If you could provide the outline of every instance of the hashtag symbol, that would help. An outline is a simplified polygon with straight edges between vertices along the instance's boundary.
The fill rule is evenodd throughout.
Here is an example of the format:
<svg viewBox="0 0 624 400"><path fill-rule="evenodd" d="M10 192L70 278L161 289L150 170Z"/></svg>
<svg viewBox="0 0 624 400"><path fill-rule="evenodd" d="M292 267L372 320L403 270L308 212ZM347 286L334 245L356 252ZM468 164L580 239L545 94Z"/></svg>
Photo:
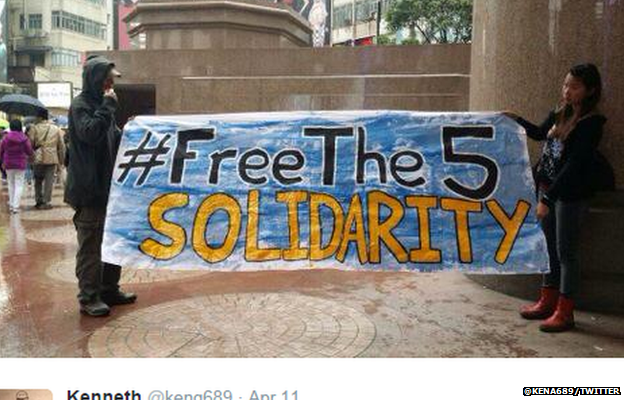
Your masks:
<svg viewBox="0 0 624 400"><path fill-rule="evenodd" d="M171 137L171 135L167 135L160 141L156 147L147 148L153 135L152 132L148 132L144 139L140 144L138 148L128 150L124 153L124 157L130 157L129 161L124 163L120 164L118 168L124 170L116 182L123 184L131 171L135 169L142 169L143 171L136 183L139 186L143 185L149 174L153 168L161 166L165 164L165 161L161 160L160 157L169 153L170 147L165 146ZM148 160L143 161L139 160L142 156L145 160L145 156L149 156Z"/></svg>

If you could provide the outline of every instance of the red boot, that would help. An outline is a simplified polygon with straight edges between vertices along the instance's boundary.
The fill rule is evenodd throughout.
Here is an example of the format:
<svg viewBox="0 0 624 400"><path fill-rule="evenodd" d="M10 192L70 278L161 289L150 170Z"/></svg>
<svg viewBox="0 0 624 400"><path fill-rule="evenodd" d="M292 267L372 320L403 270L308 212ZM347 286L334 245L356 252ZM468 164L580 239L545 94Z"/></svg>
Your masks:
<svg viewBox="0 0 624 400"><path fill-rule="evenodd" d="M573 314L574 304L573 300L565 297L562 294L559 299L555 313L540 325L540 330L546 332L562 332L574 328L574 318Z"/></svg>
<svg viewBox="0 0 624 400"><path fill-rule="evenodd" d="M541 287L541 294L539 300L534 304L522 306L520 310L520 314L523 318L531 320L538 319L544 319L550 317L555 311L559 295L559 289L547 287Z"/></svg>

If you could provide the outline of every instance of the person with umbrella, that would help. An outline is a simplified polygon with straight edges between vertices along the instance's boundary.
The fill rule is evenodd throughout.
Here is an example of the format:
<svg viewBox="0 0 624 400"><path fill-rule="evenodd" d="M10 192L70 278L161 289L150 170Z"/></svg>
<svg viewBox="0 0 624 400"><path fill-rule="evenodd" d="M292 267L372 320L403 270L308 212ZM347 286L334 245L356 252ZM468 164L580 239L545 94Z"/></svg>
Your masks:
<svg viewBox="0 0 624 400"><path fill-rule="evenodd" d="M10 94L3 96L0 100L0 111L2 111L9 115L34 116L40 115L43 111L47 111L47 109L43 103L37 99L31 96L22 94Z"/></svg>
<svg viewBox="0 0 624 400"><path fill-rule="evenodd" d="M85 63L83 71L83 90L72 102L69 113L68 139L70 143L65 194L65 201L75 209L74 223L78 238L78 249L76 257L76 274L78 278L80 311L90 316L104 316L109 314L111 306L133 303L136 299L136 295L122 292L118 286L122 267L102 263L101 252L106 211L116 155L121 137L114 115L118 105L118 100L113 88L114 79L119 75L113 63L101 56L90 56Z"/></svg>
<svg viewBox="0 0 624 400"><path fill-rule="evenodd" d="M23 120L26 127L25 131L29 132L29 125L27 122L28 116L36 116L48 111L43 103L37 99L31 96L23 94L7 94L0 99L0 111L2 111L8 115L17 115L27 117ZM30 165L27 166L26 178L30 184L31 179L30 174Z"/></svg>

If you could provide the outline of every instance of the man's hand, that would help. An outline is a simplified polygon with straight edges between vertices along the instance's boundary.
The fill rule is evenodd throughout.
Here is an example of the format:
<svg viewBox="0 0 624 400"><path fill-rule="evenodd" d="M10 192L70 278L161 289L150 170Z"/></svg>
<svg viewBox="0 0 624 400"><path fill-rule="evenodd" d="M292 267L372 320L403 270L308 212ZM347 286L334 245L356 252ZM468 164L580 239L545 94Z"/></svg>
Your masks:
<svg viewBox="0 0 624 400"><path fill-rule="evenodd" d="M117 96L114 90L115 89L109 88L111 89L107 89L104 93L104 97L108 97L112 98L116 101L118 100Z"/></svg>
<svg viewBox="0 0 624 400"><path fill-rule="evenodd" d="M548 206L542 202L541 201L537 204L536 215L538 220L542 220L547 216L550 211Z"/></svg>

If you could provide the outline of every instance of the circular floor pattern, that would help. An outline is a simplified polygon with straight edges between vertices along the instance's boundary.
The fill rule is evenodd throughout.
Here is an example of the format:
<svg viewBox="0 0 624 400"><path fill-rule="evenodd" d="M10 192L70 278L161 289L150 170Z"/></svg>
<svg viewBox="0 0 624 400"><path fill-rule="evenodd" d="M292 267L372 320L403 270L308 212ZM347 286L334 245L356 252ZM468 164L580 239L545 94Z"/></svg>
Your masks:
<svg viewBox="0 0 624 400"><path fill-rule="evenodd" d="M157 282L181 280L209 274L209 271L200 271L196 270L192 271L163 270L157 271L144 269L128 268L123 268L120 283L123 284L136 284ZM75 276L75 261L72 259L67 259L52 265L47 269L46 273L50 278L61 281L74 283L78 282Z"/></svg>
<svg viewBox="0 0 624 400"><path fill-rule="evenodd" d="M294 293L239 293L232 294L196 297L164 303L135 311L117 318L95 332L90 338L88 348L92 357L354 357L363 353L375 339L376 333L375 325L366 315L338 302Z"/></svg>
<svg viewBox="0 0 624 400"><path fill-rule="evenodd" d="M53 202L54 208L47 210L37 210L29 206L23 208L20 214L22 220L37 221L71 221L74 215L75 211L70 207L66 205L60 205Z"/></svg>
<svg viewBox="0 0 624 400"><path fill-rule="evenodd" d="M32 229L26 232L26 239L37 242L70 245L77 245L77 235L73 225L68 224L63 226Z"/></svg>

